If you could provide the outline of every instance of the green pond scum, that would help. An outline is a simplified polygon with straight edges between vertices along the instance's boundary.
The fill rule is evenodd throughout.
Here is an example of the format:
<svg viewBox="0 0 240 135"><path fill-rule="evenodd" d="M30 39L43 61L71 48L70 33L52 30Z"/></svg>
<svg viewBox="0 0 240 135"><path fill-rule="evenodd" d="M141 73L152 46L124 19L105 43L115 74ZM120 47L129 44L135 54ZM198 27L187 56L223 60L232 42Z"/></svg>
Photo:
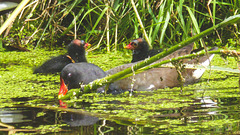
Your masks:
<svg viewBox="0 0 240 135"><path fill-rule="evenodd" d="M101 121L108 120L112 125L103 127L108 133L115 132L131 133L150 134L197 134L208 133L235 134L239 133L240 116L239 109L240 96L239 81L239 75L233 73L217 71L206 71L199 82L191 85L185 86L182 91L179 87L173 88L160 89L150 92L144 91L136 92L130 97L128 92L117 95L93 93L84 94L78 99L73 99L64 101L68 107L86 111L100 118ZM33 74L33 69L48 59L52 56L56 56L60 54L64 54L65 50L52 51L37 50L30 52L0 52L0 109L9 108L19 106L37 106L51 106L58 107L59 103L57 97L60 85L59 74L49 74L45 75L39 74ZM116 66L131 62L131 54L122 52L102 54L89 52L87 55L88 62L93 63L97 65L105 71ZM88 133L84 130L93 130L92 134L97 133L95 125L99 127L103 126L99 123L86 129L78 128L71 128L71 131L65 129L70 127L68 125L57 121L52 124L43 123L35 126L22 124L19 128L31 130L35 134L41 133L42 134L53 132L63 132L75 133L77 132ZM224 59L217 54L212 61L212 65L237 69L237 61L231 57ZM37 113L35 117L42 118L49 117L46 109ZM58 111L52 116L54 120L59 119L60 111ZM23 130L16 133L26 133Z"/></svg>

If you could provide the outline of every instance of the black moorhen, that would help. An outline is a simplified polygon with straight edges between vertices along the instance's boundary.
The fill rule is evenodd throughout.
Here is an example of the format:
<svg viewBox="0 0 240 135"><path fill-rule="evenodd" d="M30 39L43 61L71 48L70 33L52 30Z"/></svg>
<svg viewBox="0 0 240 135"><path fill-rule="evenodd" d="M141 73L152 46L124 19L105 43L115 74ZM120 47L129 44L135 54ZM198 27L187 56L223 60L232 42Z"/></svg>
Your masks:
<svg viewBox="0 0 240 135"><path fill-rule="evenodd" d="M147 42L142 38L139 38L132 40L128 45L123 48L132 50L132 61L131 61L132 63L135 62L142 60L144 60L146 58L151 57L163 51L161 49L157 50L151 49L153 50L149 50L149 46Z"/></svg>
<svg viewBox="0 0 240 135"><path fill-rule="evenodd" d="M80 88L80 85L83 84L87 84L97 79L99 79L104 77L107 75L102 69L97 66L93 64L84 62L79 62L81 63L73 63L69 64L62 69L60 76L60 82L61 84L58 96L59 98L63 96L67 93L68 90L76 88ZM98 92L102 92L104 91L104 87L97 89Z"/></svg>
<svg viewBox="0 0 240 135"><path fill-rule="evenodd" d="M34 70L34 73L52 73L61 72L61 71L66 65L70 63L81 62L87 62L85 55L85 48L91 44L86 43L82 40L74 39L68 46L68 53L65 55L61 55L53 58L49 60L48 60L39 67Z"/></svg>
<svg viewBox="0 0 240 135"><path fill-rule="evenodd" d="M111 85L116 89L121 90L121 89L125 90L129 90L131 89L139 91L144 90L152 90L161 88L172 87L180 86L179 80L176 78L178 78L178 74L175 68L154 68L149 70L148 70L138 74L137 73L134 77L132 76L115 82ZM191 84L198 81L201 77L205 70L204 69L198 70L200 69L193 70L195 69L185 69L183 73L182 74L185 79L185 81L184 85ZM178 50L167 56L159 60L160 61L173 58L179 56L185 55L191 53L192 48L194 44L190 44L190 45ZM213 54L209 56L209 60L207 56L200 57L199 59L187 60L182 61L185 63L191 64L195 64L199 63L205 66L209 65L209 64L212 59L214 55ZM127 68L132 66L137 63L131 63L116 67L107 71L105 72L109 74L114 74ZM133 87L130 86L133 84Z"/></svg>

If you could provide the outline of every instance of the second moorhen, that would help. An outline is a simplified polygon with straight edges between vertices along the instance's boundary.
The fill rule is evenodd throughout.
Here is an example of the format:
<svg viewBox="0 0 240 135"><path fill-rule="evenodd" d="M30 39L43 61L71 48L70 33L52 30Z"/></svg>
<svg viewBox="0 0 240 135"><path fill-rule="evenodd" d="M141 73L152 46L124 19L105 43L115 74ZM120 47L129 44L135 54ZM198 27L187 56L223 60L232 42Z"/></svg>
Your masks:
<svg viewBox="0 0 240 135"><path fill-rule="evenodd" d="M138 38L133 40L132 40L128 45L123 48L132 50L132 61L131 61L132 63L135 62L146 59L147 58L151 57L163 51L161 49L157 50L151 49L153 50L149 50L149 46L147 42L142 38Z"/></svg>
<svg viewBox="0 0 240 135"><path fill-rule="evenodd" d="M129 90L131 89L139 91L144 90L152 90L161 88L172 87L180 86L180 83L178 79L178 73L176 69L174 68L169 68L165 67L167 68L154 68L140 73L130 77L116 81L111 85L114 86L114 89L125 90ZM184 85L191 84L196 82L200 79L203 74L205 70L204 69L198 70L200 69L184 69L184 70L181 75L185 78L185 81ZM157 62L188 54L190 54L192 50L193 44L190 44L190 45L178 50L167 56L163 58L158 61ZM197 59L189 60L183 60L184 63L191 64L200 64L204 66L208 66L214 55L215 54L211 54L209 57L205 56L201 57ZM132 66L137 63L131 63L116 67L107 71L105 72L109 74L114 74L127 68Z"/></svg>
<svg viewBox="0 0 240 135"><path fill-rule="evenodd" d="M54 73L61 72L61 71L66 65L70 63L81 62L87 62L87 60L85 56L85 48L91 44L86 43L82 40L74 39L68 46L68 53L64 55L60 55L49 60L48 60L40 66L34 70L34 73Z"/></svg>

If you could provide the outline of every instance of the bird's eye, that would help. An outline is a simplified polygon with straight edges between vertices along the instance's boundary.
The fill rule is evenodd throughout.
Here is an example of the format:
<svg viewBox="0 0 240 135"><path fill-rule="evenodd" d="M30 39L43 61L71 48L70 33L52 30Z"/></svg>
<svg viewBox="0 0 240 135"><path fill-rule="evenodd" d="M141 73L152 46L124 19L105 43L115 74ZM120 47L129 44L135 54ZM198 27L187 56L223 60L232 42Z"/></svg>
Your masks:
<svg viewBox="0 0 240 135"><path fill-rule="evenodd" d="M83 40L81 40L81 45L85 45L85 41Z"/></svg>
<svg viewBox="0 0 240 135"><path fill-rule="evenodd" d="M71 78L72 74L73 73L68 73L67 77L70 78Z"/></svg>
<svg viewBox="0 0 240 135"><path fill-rule="evenodd" d="M133 47L137 47L137 44L134 42L131 43L131 44Z"/></svg>

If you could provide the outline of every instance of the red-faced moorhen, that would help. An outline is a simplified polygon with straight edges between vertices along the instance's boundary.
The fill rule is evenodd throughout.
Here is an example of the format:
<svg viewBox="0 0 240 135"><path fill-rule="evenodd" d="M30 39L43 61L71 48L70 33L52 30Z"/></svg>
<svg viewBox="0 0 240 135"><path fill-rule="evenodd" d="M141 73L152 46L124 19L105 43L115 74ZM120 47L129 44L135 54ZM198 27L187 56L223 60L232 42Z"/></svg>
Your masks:
<svg viewBox="0 0 240 135"><path fill-rule="evenodd" d="M58 97L60 97L64 96L67 92L68 90L76 88L80 88L80 85L83 84L87 84L97 79L99 79L104 77L107 75L102 69L97 66L93 64L84 62L79 62L81 63L72 63L65 66L61 72L60 77L60 82L61 84L59 92ZM104 90L103 86L102 88L97 89L98 92L103 92Z"/></svg>
<svg viewBox="0 0 240 135"><path fill-rule="evenodd" d="M130 77L120 80L117 81L112 84L112 87L114 87L114 89L118 89L129 90L131 89L139 91L144 90L152 90L162 88L171 87L175 87L180 85L180 83L178 79L178 74L175 68L154 68L149 70L148 70ZM198 81L204 72L206 70L202 70L186 69L182 72L182 76L186 79L184 85L193 83ZM158 62L164 60L184 55L191 53L192 48L194 44L190 44L190 45L178 50L167 56L159 60ZM199 63L205 66L209 65L209 64L212 59L214 55L210 55L208 60L207 56L200 57L199 59L187 60L182 61L185 63L191 64L195 64ZM109 74L114 74L127 68L132 66L137 63L131 63L116 67L107 71L105 72Z"/></svg>
<svg viewBox="0 0 240 135"><path fill-rule="evenodd" d="M142 60L145 60L143 59L151 57L161 52L163 51L161 49L157 50L151 49L153 50L149 50L149 46L147 42L142 38L138 38L133 40L128 44L128 45L123 48L132 50L132 61L131 61L132 63L135 62Z"/></svg>
<svg viewBox="0 0 240 135"><path fill-rule="evenodd" d="M68 53L65 55L61 55L53 58L49 60L48 60L39 67L34 70L34 73L52 73L61 72L61 71L66 65L70 63L81 62L87 62L85 55L85 48L91 44L86 43L82 40L74 39L68 46Z"/></svg>

